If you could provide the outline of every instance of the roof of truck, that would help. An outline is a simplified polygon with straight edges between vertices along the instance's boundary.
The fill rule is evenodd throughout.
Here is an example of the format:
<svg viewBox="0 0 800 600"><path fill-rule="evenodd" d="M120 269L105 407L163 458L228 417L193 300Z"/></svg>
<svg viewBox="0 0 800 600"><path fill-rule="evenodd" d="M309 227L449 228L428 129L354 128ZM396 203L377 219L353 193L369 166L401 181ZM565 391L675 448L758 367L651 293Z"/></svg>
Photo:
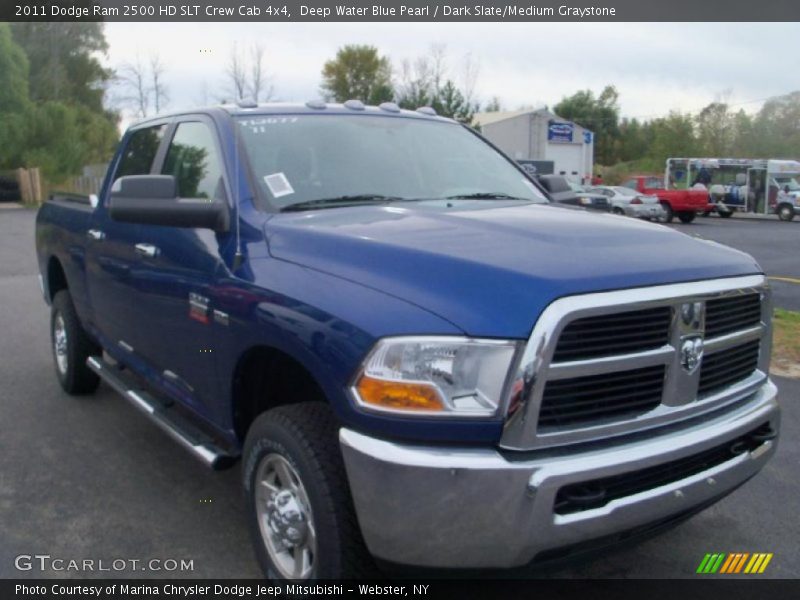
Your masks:
<svg viewBox="0 0 800 600"><path fill-rule="evenodd" d="M322 101L311 101L304 103L259 103L251 102L227 103L214 106L174 111L143 119L132 124L134 126L160 119L177 117L187 115L225 113L232 116L255 115L343 114L367 114L385 116L398 116L428 120L435 120L447 122L456 122L451 119L437 115L430 107L421 107L416 110L402 109L393 102L385 102L378 106L372 106L366 105L356 100L350 100L344 103L329 103Z"/></svg>

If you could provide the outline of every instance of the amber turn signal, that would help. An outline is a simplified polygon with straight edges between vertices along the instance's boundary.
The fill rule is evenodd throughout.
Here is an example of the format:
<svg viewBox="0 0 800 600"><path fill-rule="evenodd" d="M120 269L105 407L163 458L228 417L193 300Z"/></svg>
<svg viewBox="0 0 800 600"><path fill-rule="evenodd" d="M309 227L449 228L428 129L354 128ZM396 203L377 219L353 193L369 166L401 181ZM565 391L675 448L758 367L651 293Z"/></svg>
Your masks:
<svg viewBox="0 0 800 600"><path fill-rule="evenodd" d="M377 407L399 410L424 411L443 411L444 407L439 394L434 386L425 383L389 381L373 378L363 374L356 385L356 389L362 402Z"/></svg>

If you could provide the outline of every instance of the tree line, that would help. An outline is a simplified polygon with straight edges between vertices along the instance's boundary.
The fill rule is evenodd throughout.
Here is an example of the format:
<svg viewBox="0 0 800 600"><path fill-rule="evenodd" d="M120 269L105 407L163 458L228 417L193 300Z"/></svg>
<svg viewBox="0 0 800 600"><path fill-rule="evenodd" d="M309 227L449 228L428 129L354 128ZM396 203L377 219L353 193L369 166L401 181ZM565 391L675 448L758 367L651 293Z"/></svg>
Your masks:
<svg viewBox="0 0 800 600"><path fill-rule="evenodd" d="M619 95L614 86L608 85L597 96L591 90L583 90L561 100L554 108L555 113L595 132L595 162L599 165L616 166L617 171L634 170L662 171L667 157L800 158L800 90L767 100L758 112L751 114L722 100L712 102L696 113L674 111L665 116L647 119L620 118L618 102Z"/></svg>
<svg viewBox="0 0 800 600"><path fill-rule="evenodd" d="M118 128L122 111L141 119L163 111L170 103L168 64L155 54L107 68L97 58L108 50L102 23L61 23L0 23L0 169L38 165L50 182L58 182L78 173L84 165L108 161L119 138ZM800 90L766 101L757 113L750 114L723 101L714 101L696 114L674 111L665 116L646 119L621 117L617 89L609 84L598 94L584 89L564 98L552 108L557 115L595 132L595 162L607 173L641 170L660 171L668 156L700 156L800 158ZM474 127L475 112L504 110L497 96L482 105L476 93L480 67L470 54L453 61L443 44L434 44L424 54L395 63L372 46L353 44L341 47L321 68L320 94L328 101L342 102L355 98L372 105L390 101L410 110L429 105L441 114ZM201 105L250 98L261 102L277 98L264 48L257 43L246 46L234 44L228 56L219 93L210 94L205 83L196 102Z"/></svg>
<svg viewBox="0 0 800 600"><path fill-rule="evenodd" d="M118 115L104 105L105 86L112 76L111 71L103 67L94 55L98 52L106 52L107 46L101 23L31 23L0 23L0 168L14 168L22 166L39 166L48 180L57 181L78 173L83 165L108 160L118 139Z"/></svg>

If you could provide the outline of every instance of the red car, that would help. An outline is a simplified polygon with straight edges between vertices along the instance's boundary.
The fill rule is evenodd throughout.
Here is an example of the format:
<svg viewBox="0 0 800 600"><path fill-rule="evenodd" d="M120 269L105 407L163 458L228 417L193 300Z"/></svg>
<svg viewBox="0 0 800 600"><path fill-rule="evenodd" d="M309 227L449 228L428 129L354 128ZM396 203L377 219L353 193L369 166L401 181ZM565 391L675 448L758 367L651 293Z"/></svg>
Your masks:
<svg viewBox="0 0 800 600"><path fill-rule="evenodd" d="M664 188L662 177L653 175L636 175L625 181L622 185L644 194L657 196L665 211L665 222L670 223L675 215L684 223L689 223L693 221L698 213L706 212L709 202L708 190L669 190Z"/></svg>

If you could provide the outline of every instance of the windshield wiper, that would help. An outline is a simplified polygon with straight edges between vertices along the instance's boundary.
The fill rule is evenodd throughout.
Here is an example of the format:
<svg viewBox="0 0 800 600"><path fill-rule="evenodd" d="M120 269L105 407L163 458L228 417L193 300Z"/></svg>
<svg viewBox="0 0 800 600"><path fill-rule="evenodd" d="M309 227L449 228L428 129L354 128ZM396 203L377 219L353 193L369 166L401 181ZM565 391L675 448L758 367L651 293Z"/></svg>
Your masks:
<svg viewBox="0 0 800 600"><path fill-rule="evenodd" d="M464 194L459 194L445 197L448 199L497 199L518 200L531 201L528 199L514 196L501 192L478 192L480 193Z"/></svg>
<svg viewBox="0 0 800 600"><path fill-rule="evenodd" d="M299 211L316 208L340 206L353 206L363 204L380 204L405 200L405 198L393 196L388 196L377 194L360 194L356 195L346 195L335 197L318 199L291 204L281 209L282 212Z"/></svg>

